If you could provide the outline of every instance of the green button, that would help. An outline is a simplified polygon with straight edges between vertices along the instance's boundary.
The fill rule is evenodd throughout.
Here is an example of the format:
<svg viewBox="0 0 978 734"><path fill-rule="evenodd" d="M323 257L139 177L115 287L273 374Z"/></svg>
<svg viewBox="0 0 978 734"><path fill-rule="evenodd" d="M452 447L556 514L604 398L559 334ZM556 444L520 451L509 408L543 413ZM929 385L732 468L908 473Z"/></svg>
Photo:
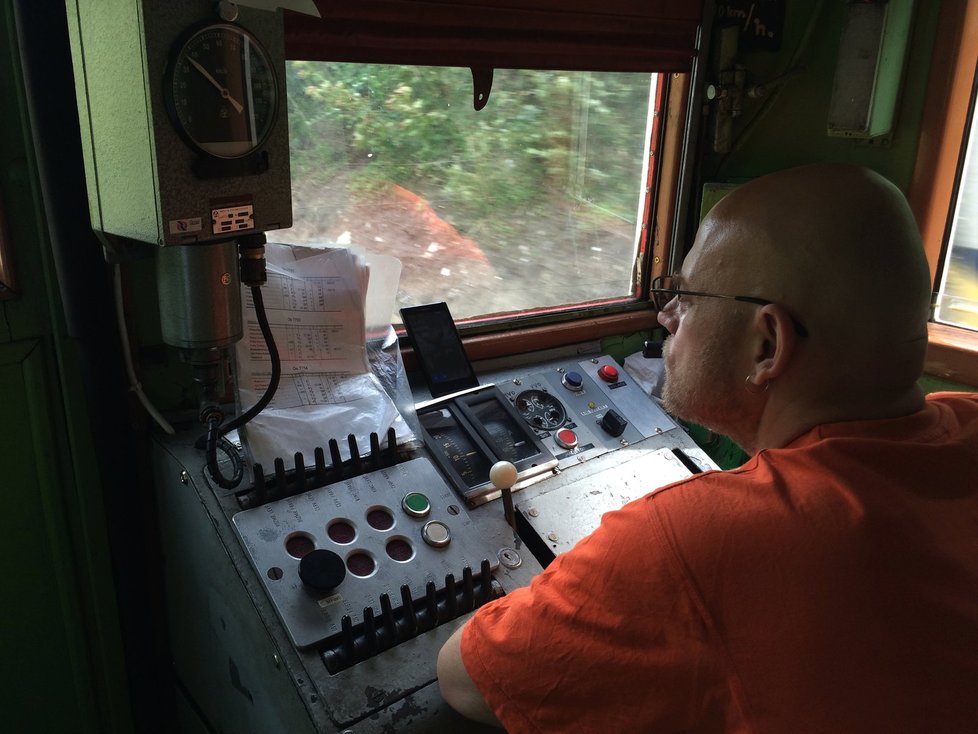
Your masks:
<svg viewBox="0 0 978 734"><path fill-rule="evenodd" d="M402 507L406 513L414 517L420 518L428 515L430 511L431 507L429 500L424 494L416 492L410 492L402 499Z"/></svg>

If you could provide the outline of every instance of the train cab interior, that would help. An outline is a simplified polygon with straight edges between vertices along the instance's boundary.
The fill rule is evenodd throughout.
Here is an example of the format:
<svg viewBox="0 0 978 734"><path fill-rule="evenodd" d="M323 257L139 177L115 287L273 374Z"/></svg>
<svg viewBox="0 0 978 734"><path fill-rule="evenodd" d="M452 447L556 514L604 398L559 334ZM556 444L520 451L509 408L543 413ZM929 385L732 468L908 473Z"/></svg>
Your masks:
<svg viewBox="0 0 978 734"><path fill-rule="evenodd" d="M475 732L439 696L434 659L448 636L482 604L528 582L618 505L690 473L737 468L747 457L730 439L669 416L659 403L663 337L649 287L678 270L705 213L737 186L770 172L818 161L863 165L890 179L907 197L922 235L934 289L923 390L978 390L978 165L974 161L978 0L646 0L523 0L172 0L8 0L0 6L0 391L4 477L4 729L14 732Z"/></svg>

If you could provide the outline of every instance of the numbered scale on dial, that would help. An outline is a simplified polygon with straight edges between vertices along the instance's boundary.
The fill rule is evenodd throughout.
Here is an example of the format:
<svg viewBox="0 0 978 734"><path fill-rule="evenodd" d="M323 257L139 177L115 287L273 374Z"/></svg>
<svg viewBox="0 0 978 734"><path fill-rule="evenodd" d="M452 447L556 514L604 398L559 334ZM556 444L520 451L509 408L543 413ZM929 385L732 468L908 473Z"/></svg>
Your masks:
<svg viewBox="0 0 978 734"><path fill-rule="evenodd" d="M489 469L499 461L509 461L517 468L518 478L514 488L518 488L537 478L551 473L557 462L540 438L510 401L494 386L490 385L417 407L417 413L426 445L437 463L463 497L473 506L497 497L498 491L489 479Z"/></svg>
<svg viewBox="0 0 978 734"><path fill-rule="evenodd" d="M269 135L275 121L279 98L273 64L266 50L254 36L242 27L229 23L212 23L190 30L175 46L165 73L164 96L171 121L186 142L203 154L224 159L242 158L256 151Z"/></svg>

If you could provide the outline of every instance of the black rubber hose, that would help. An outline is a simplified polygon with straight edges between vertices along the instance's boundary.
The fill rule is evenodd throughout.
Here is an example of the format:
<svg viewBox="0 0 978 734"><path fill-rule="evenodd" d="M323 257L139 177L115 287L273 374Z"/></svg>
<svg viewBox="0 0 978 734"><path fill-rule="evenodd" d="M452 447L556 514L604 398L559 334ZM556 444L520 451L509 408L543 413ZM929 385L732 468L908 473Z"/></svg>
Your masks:
<svg viewBox="0 0 978 734"><path fill-rule="evenodd" d="M267 319L260 287L253 286L251 290L258 322L265 341L271 364L271 374L268 386L260 399L247 411L218 428L217 421L208 421L207 446L207 466L213 480L222 488L233 489L239 485L243 476L243 465L230 480L223 476L217 461L217 443L228 433L246 424L265 408L272 400L279 384L281 373L280 357Z"/></svg>

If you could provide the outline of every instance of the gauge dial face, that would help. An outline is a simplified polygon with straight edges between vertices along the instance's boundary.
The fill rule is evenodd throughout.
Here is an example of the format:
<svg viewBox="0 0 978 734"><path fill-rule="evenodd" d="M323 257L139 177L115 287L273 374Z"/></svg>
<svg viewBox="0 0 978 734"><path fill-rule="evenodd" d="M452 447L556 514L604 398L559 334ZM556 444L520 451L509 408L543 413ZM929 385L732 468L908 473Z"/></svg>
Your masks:
<svg viewBox="0 0 978 734"><path fill-rule="evenodd" d="M565 423L567 418L565 409L559 399L544 391L537 389L529 389L518 394L515 399L515 408L529 425L537 429L546 431L557 429Z"/></svg>
<svg viewBox="0 0 978 734"><path fill-rule="evenodd" d="M491 461L462 427L454 414L448 408L439 408L419 414L419 421L435 443L432 449L436 450L447 458L453 468L468 488L474 488L487 482Z"/></svg>
<svg viewBox="0 0 978 734"><path fill-rule="evenodd" d="M164 95L172 122L187 142L203 153L220 158L239 158L257 149L266 139L274 124L278 102L278 93L273 65L267 53L254 36L238 26L231 24L210 24L197 30L177 43L165 77Z"/></svg>
<svg viewBox="0 0 978 734"><path fill-rule="evenodd" d="M507 460L515 464L537 454L537 449L520 428L511 414L506 412L496 400L488 400L470 405L472 410L495 444L500 458Z"/></svg>

